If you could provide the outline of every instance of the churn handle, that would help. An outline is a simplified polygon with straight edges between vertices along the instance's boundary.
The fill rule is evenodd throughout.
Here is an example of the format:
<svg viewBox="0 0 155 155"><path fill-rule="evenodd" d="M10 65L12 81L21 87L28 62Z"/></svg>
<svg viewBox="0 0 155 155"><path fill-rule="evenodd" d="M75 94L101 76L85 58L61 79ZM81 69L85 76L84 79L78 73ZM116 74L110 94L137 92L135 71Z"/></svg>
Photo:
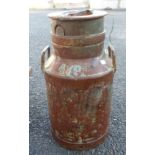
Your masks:
<svg viewBox="0 0 155 155"><path fill-rule="evenodd" d="M116 60L115 51L114 47L110 44L108 47L108 55L112 60L112 65L115 73L116 71Z"/></svg>
<svg viewBox="0 0 155 155"><path fill-rule="evenodd" d="M112 26L109 36L109 41L110 43L107 50L108 51L108 55L112 60L112 66L114 70L114 74L116 71L116 61L115 50L112 44L111 36L114 28L114 15L112 21Z"/></svg>
<svg viewBox="0 0 155 155"><path fill-rule="evenodd" d="M50 54L50 46L48 45L46 46L45 46L41 53L41 69L43 73L44 71L44 65L46 60L45 59L46 54L47 54L47 58L49 58Z"/></svg>

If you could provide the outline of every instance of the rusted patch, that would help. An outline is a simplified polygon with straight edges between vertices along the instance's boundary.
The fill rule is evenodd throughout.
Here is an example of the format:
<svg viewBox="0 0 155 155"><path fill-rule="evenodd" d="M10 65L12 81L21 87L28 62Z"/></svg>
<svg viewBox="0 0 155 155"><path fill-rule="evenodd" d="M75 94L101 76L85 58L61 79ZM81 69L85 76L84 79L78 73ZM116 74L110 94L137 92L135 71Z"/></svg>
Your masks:
<svg viewBox="0 0 155 155"><path fill-rule="evenodd" d="M47 83L48 87L48 90L50 90L49 107L51 112L55 117L51 117L52 123L53 128L57 130L55 132L56 136L60 139L64 139L62 140L69 143L71 142L74 144L84 144L90 142L94 140L101 135L105 131L107 127L106 123L108 122L108 117L107 113L103 113L110 104L108 99L103 99L108 92L109 95L109 85L106 85L102 82L95 85L91 85L86 89L79 89L63 87L63 85L56 83L53 79L51 84ZM61 131L64 131L64 133L60 135ZM99 107L98 109L99 105L103 105L100 108ZM108 94L107 97L109 97Z"/></svg>
<svg viewBox="0 0 155 155"><path fill-rule="evenodd" d="M99 43L104 41L105 37L105 32L102 33L94 35L82 36L77 36L71 37L73 36L68 37L61 35L63 36L52 34L52 42L55 42L53 43L63 46L61 45L66 46L79 46L81 47L90 45Z"/></svg>
<svg viewBox="0 0 155 155"><path fill-rule="evenodd" d="M55 54L58 56L62 57L66 59L78 59L91 58L99 56L102 54L102 50L104 46L104 42L101 42L99 43L86 46L64 46L56 44L53 42L52 41L52 45L54 48Z"/></svg>

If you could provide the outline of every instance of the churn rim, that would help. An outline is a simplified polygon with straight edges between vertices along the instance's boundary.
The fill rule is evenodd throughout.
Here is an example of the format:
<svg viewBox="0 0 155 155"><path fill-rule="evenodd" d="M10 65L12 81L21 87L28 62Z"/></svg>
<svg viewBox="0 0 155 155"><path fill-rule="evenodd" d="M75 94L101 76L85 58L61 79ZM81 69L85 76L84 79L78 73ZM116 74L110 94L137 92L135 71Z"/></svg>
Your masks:
<svg viewBox="0 0 155 155"><path fill-rule="evenodd" d="M58 11L49 13L48 16L49 18L59 20L84 20L98 18L102 17L108 14L106 11L100 10L81 10L83 11L79 10L70 10L68 11ZM88 15L82 14L84 15L75 15L82 12L87 12L85 13L89 12L89 14Z"/></svg>

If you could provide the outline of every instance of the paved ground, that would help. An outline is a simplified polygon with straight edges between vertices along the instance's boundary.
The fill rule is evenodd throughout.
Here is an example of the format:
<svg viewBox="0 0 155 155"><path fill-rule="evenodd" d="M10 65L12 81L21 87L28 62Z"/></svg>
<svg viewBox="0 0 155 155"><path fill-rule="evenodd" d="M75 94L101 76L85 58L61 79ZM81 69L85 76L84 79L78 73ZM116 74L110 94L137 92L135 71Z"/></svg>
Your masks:
<svg viewBox="0 0 155 155"><path fill-rule="evenodd" d="M73 151L67 150L61 147L55 142L51 136L47 105L47 101L45 85L43 76L40 69L39 60L40 56L40 52L46 44L50 44L50 25L49 20L46 15L50 11L30 11L30 18L29 29L30 37L29 41L30 61L30 65L32 66L33 70L32 76L30 78L30 95L29 93L30 101L30 131L29 129L30 135L29 143L30 145L30 155L125 155L126 153L125 142L126 144L126 134L125 130L126 124L126 110L125 112L126 104L126 91L125 87L126 83L125 67L126 63L126 46L125 48L126 41L125 36L126 28L125 22L126 11L121 11L109 12L114 15L115 23L113 35L113 43L116 50L117 60L117 71L115 75L113 87L112 104L111 120L110 125L109 134L107 138L104 143L100 145L95 149L90 150L86 151ZM112 20L112 16L107 16L105 22L105 27L107 31L107 37L111 27Z"/></svg>

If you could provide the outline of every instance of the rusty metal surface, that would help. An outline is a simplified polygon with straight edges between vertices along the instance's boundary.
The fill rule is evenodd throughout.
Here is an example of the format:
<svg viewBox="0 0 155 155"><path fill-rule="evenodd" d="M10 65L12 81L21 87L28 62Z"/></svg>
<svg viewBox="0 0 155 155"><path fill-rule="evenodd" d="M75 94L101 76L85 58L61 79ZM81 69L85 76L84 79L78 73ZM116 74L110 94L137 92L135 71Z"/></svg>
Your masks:
<svg viewBox="0 0 155 155"><path fill-rule="evenodd" d="M96 57L101 55L102 50L104 46L104 43L102 42L97 44L82 47L78 46L74 47L70 46L63 46L53 43L52 44L55 49L54 52L55 50L55 54L61 57L63 57L67 59L80 59L91 58L96 56Z"/></svg>
<svg viewBox="0 0 155 155"><path fill-rule="evenodd" d="M56 148L54 150L51 150L51 152L53 152L53 154L66 154L66 153L72 154L73 153L73 154L76 153L77 154L77 152L75 152L74 151L72 152L73 151L65 152L65 149L59 148L58 146L55 146ZM97 150L99 150L99 148L101 149L102 147L99 147L96 150L88 151L88 152L87 151L86 152L82 152L80 153L79 151L79 154L84 153L84 154L89 154L90 152L91 154L98 154L99 152ZM41 151L36 154L48 154L47 152L47 150L49 150L49 148L47 150L46 149L42 150L42 149L39 149ZM108 152L111 152L110 146L108 150L107 149L106 147L102 150L102 153L104 151L108 153ZM42 142L42 145L41 148L43 148L44 144L46 143L46 147L48 144L46 140L44 142ZM106 146L107 143L109 143L109 142L107 142L107 140L106 140L106 144L104 144L100 146ZM116 147L117 149L116 149L116 155L118 150L119 151L118 148ZM35 152L37 152L37 149L34 151L34 149L33 150L35 155ZM44 128L44 130L45 132L48 131ZM35 124L31 124L31 126L35 125ZM112 141L109 138L111 137L108 138L109 139L109 141ZM51 154L50 151L49 151L49 154ZM48 127L45 125L45 127ZM36 145L37 145L37 142L36 142ZM31 127L31 129L33 128ZM35 129L34 131L36 131ZM119 154L121 154L121 152ZM110 155L111 153L109 153ZM73 121L76 122L76 121ZM40 138L42 138L40 137ZM121 150L121 148L120 149ZM54 152L55 151L55 153ZM47 41L48 42L48 41ZM40 48L41 48L41 47ZM116 108L116 107L115 107ZM41 120L41 119L40 120ZM44 123L43 123L44 124ZM40 130L41 130L41 129ZM31 130L32 131L32 130ZM32 132L31 132L32 133ZM41 134L42 135L42 134ZM116 134L117 135L117 134ZM39 138L39 137L38 137ZM119 140L119 139L118 140ZM50 142L49 142L50 143ZM32 143L31 143L32 144ZM33 145L34 146L34 145ZM32 149L31 150L32 150Z"/></svg>
<svg viewBox="0 0 155 155"><path fill-rule="evenodd" d="M85 46L93 44L96 44L101 42L104 41L105 37L105 32L97 34L94 35L82 36L67 36L63 37L65 36L56 35L52 34L52 42L59 44L57 45L70 46Z"/></svg>
<svg viewBox="0 0 155 155"><path fill-rule="evenodd" d="M90 149L102 143L106 136L108 131L111 105L111 91L114 74L116 70L116 65L114 48L110 45L105 53L104 46L104 40L90 45L77 46L71 45L61 45L61 42L52 41L53 48L50 56L50 51L49 47L44 48L41 54L41 68L45 76L48 99L48 106L52 133L58 143L66 148L79 150ZM71 41L75 43L75 39L72 36L78 37L87 36L91 36L93 33L94 41L100 35L104 35L104 28L103 23L106 12L99 11L103 15L96 18L98 11L94 11L87 10L85 11L71 13L74 11L63 12L61 13L67 21L62 20L61 14L59 18L56 15L50 16L52 28L53 39L57 36L63 36L64 42L67 35L67 41L70 35L72 38ZM91 16L88 21L82 19L86 16ZM80 22L80 27L73 27L74 24L79 25ZM74 17L80 18L76 21ZM70 21L68 24L67 16ZM47 52L47 58L44 57ZM74 18L71 20L70 20L72 16ZM102 34L99 32L102 30Z"/></svg>
<svg viewBox="0 0 155 155"><path fill-rule="evenodd" d="M66 79L62 80L59 78L50 77L46 77L47 86L48 92L49 108L52 126L52 132L62 146L73 149L84 149L93 147L97 145L104 138L107 133L107 124L109 123L110 101L111 86L108 82L104 86L102 81L109 80L110 83L109 77L113 78L112 75L107 75L109 76L101 77L105 79L98 78L86 80L79 80L75 84L75 81ZM104 119L102 119L103 117L104 115Z"/></svg>

